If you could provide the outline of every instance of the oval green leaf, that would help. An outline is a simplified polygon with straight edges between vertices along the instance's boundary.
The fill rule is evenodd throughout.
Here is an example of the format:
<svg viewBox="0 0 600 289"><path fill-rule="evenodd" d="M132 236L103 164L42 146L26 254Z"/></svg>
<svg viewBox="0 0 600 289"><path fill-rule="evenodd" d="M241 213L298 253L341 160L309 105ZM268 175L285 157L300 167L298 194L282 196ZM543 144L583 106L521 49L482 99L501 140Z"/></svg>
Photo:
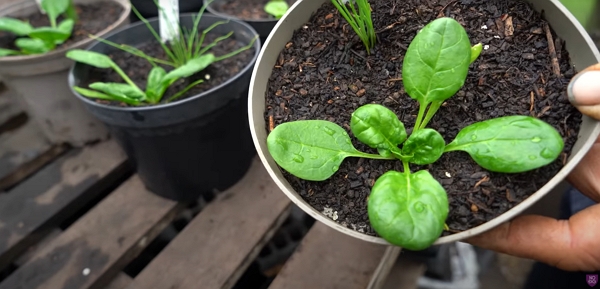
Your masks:
<svg viewBox="0 0 600 289"><path fill-rule="evenodd" d="M214 55L209 53L210 54L205 54L198 57L190 60L185 64L173 70L166 74L163 78L163 83L169 85L178 79L188 77L203 70L211 64L217 59Z"/></svg>
<svg viewBox="0 0 600 289"><path fill-rule="evenodd" d="M383 175L375 182L368 200L368 213L371 226L380 236L392 244L411 250L423 250L430 246L439 238L444 228L445 221L448 215L449 207L447 195L443 187L426 171L420 171L413 174L390 171Z"/></svg>
<svg viewBox="0 0 600 289"><path fill-rule="evenodd" d="M333 175L338 170L340 165L345 158L351 156L356 156L378 158L382 158L377 155L371 155L357 151L353 146L349 136L343 128L336 124L331 122L320 120L305 120L285 123L279 125L267 136L267 144L269 152L278 165L290 173L302 179L313 181L322 181L327 179Z"/></svg>
<svg viewBox="0 0 600 289"><path fill-rule="evenodd" d="M143 101L146 99L146 95L135 87L130 86L132 85L121 83L107 83L97 82L89 85L90 88L100 91L104 93L112 96L116 96L120 98L125 98L134 100L139 101Z"/></svg>
<svg viewBox="0 0 600 289"><path fill-rule="evenodd" d="M404 142L402 153L406 156L413 156L409 162L419 165L425 165L433 163L441 157L444 152L446 143L442 136L436 131L432 129L426 128L412 133L410 137Z"/></svg>
<svg viewBox="0 0 600 289"><path fill-rule="evenodd" d="M17 55L22 54L18 51L9 49L0 48L0 57L7 56Z"/></svg>
<svg viewBox="0 0 600 289"><path fill-rule="evenodd" d="M409 46L403 62L402 74L405 90L410 97L422 103L441 102L453 96L463 85L466 79L471 59L471 47L469 38L464 28L454 19L445 17L434 20L424 27L421 32L417 34Z"/></svg>
<svg viewBox="0 0 600 289"><path fill-rule="evenodd" d="M352 113L350 126L352 132L356 138L370 147L377 149L382 156L391 156L392 150L399 150L397 146L406 140L407 134L404 126L395 113L389 109L379 104L368 104L360 107Z"/></svg>
<svg viewBox="0 0 600 289"><path fill-rule="evenodd" d="M40 39L47 43L61 44L70 37L70 33L66 33L56 28L48 27L40 27L32 31L29 35L32 38ZM66 20L69 21L73 20Z"/></svg>
<svg viewBox="0 0 600 289"><path fill-rule="evenodd" d="M31 25L27 22L21 21L17 19L5 17L0 17L0 31L6 31L14 34L18 36L25 36L27 35L34 29L32 25Z"/></svg>
<svg viewBox="0 0 600 289"><path fill-rule="evenodd" d="M53 49L54 47L53 43L44 42L43 40L34 38L19 38L15 41L15 45L21 49L24 53L29 54L40 54L45 53Z"/></svg>
<svg viewBox="0 0 600 289"><path fill-rule="evenodd" d="M69 6L71 0L41 0L41 6L44 11L47 12L48 16L50 19L52 26L54 26L59 15L65 12Z"/></svg>
<svg viewBox="0 0 600 289"><path fill-rule="evenodd" d="M264 8L265 12L266 12L271 15L277 19L280 19L286 12L289 8L289 7L288 3L284 0L271 0L266 4Z"/></svg>
<svg viewBox="0 0 600 289"><path fill-rule="evenodd" d="M539 119L527 116L507 116L476 123L463 128L452 142L446 147L445 151L454 151L459 150L467 152L480 166L490 171L505 173L519 173L535 169L551 163L559 156L564 147L564 142L559 132L549 124Z"/></svg>
<svg viewBox="0 0 600 289"><path fill-rule="evenodd" d="M87 51L78 49L75 49L68 52L65 56L77 62L80 62L92 66L99 68L113 68L117 66L111 59L111 58L103 54L91 51Z"/></svg>

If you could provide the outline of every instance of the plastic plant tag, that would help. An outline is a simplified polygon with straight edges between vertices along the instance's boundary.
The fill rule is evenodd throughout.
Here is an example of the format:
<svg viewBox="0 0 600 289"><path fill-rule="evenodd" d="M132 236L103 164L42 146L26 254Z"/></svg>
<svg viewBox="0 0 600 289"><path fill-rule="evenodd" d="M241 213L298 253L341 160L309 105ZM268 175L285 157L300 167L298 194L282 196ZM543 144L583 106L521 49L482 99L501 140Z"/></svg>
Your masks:
<svg viewBox="0 0 600 289"><path fill-rule="evenodd" d="M179 4L178 0L159 0L159 18L160 34L162 42L165 43L179 37Z"/></svg>
<svg viewBox="0 0 600 289"><path fill-rule="evenodd" d="M46 10L45 12L43 8L42 10L42 3L41 5L42 0L35 0L36 3L40 12L42 12L40 13L44 15L46 14Z"/></svg>

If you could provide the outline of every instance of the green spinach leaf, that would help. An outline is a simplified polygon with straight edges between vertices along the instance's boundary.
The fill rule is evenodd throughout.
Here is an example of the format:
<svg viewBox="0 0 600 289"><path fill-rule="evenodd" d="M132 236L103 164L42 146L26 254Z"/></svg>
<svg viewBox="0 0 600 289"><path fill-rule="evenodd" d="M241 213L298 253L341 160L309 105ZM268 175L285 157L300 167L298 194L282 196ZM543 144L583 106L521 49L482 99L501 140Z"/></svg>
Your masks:
<svg viewBox="0 0 600 289"><path fill-rule="evenodd" d="M29 35L32 38L40 39L47 43L57 44L61 44L71 36L70 31L66 31L69 27L72 29L74 24L71 20L67 20L60 23L65 27L59 28L46 27L42 27L34 29Z"/></svg>
<svg viewBox="0 0 600 289"><path fill-rule="evenodd" d="M0 17L0 31L6 31L14 34L18 36L25 36L29 34L34 28L27 22L19 21L21 20L5 17Z"/></svg>
<svg viewBox="0 0 600 289"><path fill-rule="evenodd" d="M97 82L89 85L90 88L94 89L109 95L130 99L138 101L145 101L146 95L135 87L130 86L132 85L121 83L105 83Z"/></svg>
<svg viewBox="0 0 600 289"><path fill-rule="evenodd" d="M46 42L40 39L32 38L20 38L15 41L15 45L21 49L21 51L27 54L36 54L45 53L54 49L54 44Z"/></svg>
<svg viewBox="0 0 600 289"><path fill-rule="evenodd" d="M327 179L337 172L342 161L347 157L361 157L377 159L389 159L381 156L364 153L355 149L348 134L343 128L334 123L321 120L305 120L280 124L268 135L267 140L268 150L278 165L290 173L302 179L314 181L322 181Z"/></svg>
<svg viewBox="0 0 600 289"><path fill-rule="evenodd" d="M479 43L475 45L471 48L471 58L470 62L471 64L480 56L483 47L481 43Z"/></svg>
<svg viewBox="0 0 600 289"><path fill-rule="evenodd" d="M210 54L205 54L189 61L185 64L173 70L166 74L163 78L163 83L171 84L178 79L188 77L196 73L201 71L207 67L214 62L216 58L213 54L209 53Z"/></svg>
<svg viewBox="0 0 600 289"><path fill-rule="evenodd" d="M17 55L22 54L18 51L9 49L0 48L0 57L5 56Z"/></svg>
<svg viewBox="0 0 600 289"><path fill-rule="evenodd" d="M446 152L459 150L467 152L482 167L491 171L503 173L517 173L532 170L546 165L554 161L562 152L564 145L563 139L556 129L544 121L528 116L506 116L472 124L462 129L455 138L446 148Z"/></svg>
<svg viewBox="0 0 600 289"><path fill-rule="evenodd" d="M112 101L118 101L132 105L139 105L140 103L139 101L127 98L124 98L117 95L109 95L104 93L75 86L72 88L80 94L87 97Z"/></svg>
<svg viewBox="0 0 600 289"><path fill-rule="evenodd" d="M160 100L160 99L168 87L168 86L164 85L162 81L166 74L166 72L163 68L159 66L155 66L150 72L148 78L146 89L146 94L148 99L153 102Z"/></svg>
<svg viewBox="0 0 600 289"><path fill-rule="evenodd" d="M375 182L368 200L368 209L369 221L376 232L390 243L411 250L422 250L428 247L438 239L442 233L449 209L447 195L443 187L426 171L421 171L411 174L409 172L401 173L394 171L389 171L383 175Z"/></svg>
<svg viewBox="0 0 600 289"><path fill-rule="evenodd" d="M265 12L266 12L271 15L277 19L279 19L285 15L285 14L289 8L289 6L286 0L270 0L264 7Z"/></svg>
<svg viewBox="0 0 600 289"><path fill-rule="evenodd" d="M350 126L352 132L358 140L372 148L378 149L380 154L387 157L391 156L393 151L400 152L398 145L406 140L407 134L404 126L395 113L389 109L379 104L367 104L360 107L352 113Z"/></svg>
<svg viewBox="0 0 600 289"><path fill-rule="evenodd" d="M113 62L111 58L103 54L95 52L82 50L78 49L74 49L67 52L66 56L74 61L83 63L92 66L99 68L113 68L118 66Z"/></svg>
<svg viewBox="0 0 600 289"><path fill-rule="evenodd" d="M451 97L462 87L466 79L471 59L471 47L469 38L463 27L455 19L443 17L435 20L426 25L415 37L409 46L404 59L402 73L403 81L406 92L412 98L419 101L422 105L436 101L441 102Z"/></svg>
<svg viewBox="0 0 600 289"><path fill-rule="evenodd" d="M440 158L444 152L446 143L442 136L436 131L432 129L426 128L412 133L410 137L405 142L402 149L403 155L408 156L413 155L409 162L419 165L423 165L432 164Z"/></svg>
<svg viewBox="0 0 600 289"><path fill-rule="evenodd" d="M67 9L69 7L70 3L71 0L42 0L41 3L42 9L47 13L50 20L51 24L52 27L56 27L56 21L60 14L64 13Z"/></svg>

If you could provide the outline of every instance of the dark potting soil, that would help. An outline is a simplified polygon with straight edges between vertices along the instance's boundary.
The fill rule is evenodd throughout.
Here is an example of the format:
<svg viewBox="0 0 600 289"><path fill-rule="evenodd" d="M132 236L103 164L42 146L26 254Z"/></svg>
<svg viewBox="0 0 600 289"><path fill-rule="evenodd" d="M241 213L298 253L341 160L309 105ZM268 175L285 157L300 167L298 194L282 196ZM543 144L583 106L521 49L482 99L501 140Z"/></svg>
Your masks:
<svg viewBox="0 0 600 289"><path fill-rule="evenodd" d="M219 1L215 1L212 7L217 11L225 14L234 16L240 19L249 20L260 20L269 19L276 20L273 16L269 14L264 11L264 7L270 0L246 0L242 1L236 0L221 0ZM287 0L287 2L290 6L294 4L297 0Z"/></svg>
<svg viewBox="0 0 600 289"><path fill-rule="evenodd" d="M564 153L550 165L529 172L517 174L492 173L479 167L466 152L447 153L434 164L422 167L411 166L412 172L426 168L446 189L450 204L446 235L466 230L493 219L521 202L544 185L563 167L576 139L582 116L567 100L566 88L570 79L576 72L570 63L563 41L551 34L562 76L556 76L552 70L548 41L544 28L546 22L527 3L517 0L463 0L459 1L433 0L371 0L373 20L379 39L371 55L367 56L364 47L351 28L329 2L320 8L303 27L297 30L280 55L268 84L265 117L268 131L270 118L277 125L285 122L307 119L329 120L343 126L351 136L350 125L351 113L360 106L369 103L381 104L395 111L409 131L415 123L419 105L405 93L401 78L402 61L410 42L423 26L441 16L456 18L466 29L473 44L481 42L485 47L479 59L472 65L464 87L443 105L428 126L438 130L449 143L462 128L475 122L510 115L532 115L549 123L561 133L565 142ZM311 205L343 225L370 235L376 235L369 223L367 211L367 198L376 179L389 170L402 171L402 162L347 158L333 177L326 181L316 182L301 180L284 171L285 177L299 194ZM353 145L362 152L378 153L353 138Z"/></svg>
<svg viewBox="0 0 600 289"><path fill-rule="evenodd" d="M89 38L89 34L95 34L100 32L116 22L123 12L123 7L117 3L110 1L105 1L89 4L75 4L79 19L74 26L72 35L69 39L59 46L67 46L79 41ZM41 14L39 11L26 17L19 18L20 20L27 21L35 27L51 26L47 15ZM7 32L0 31L0 48L14 49L18 50L14 43L16 36ZM56 23L60 23L64 19L61 15Z"/></svg>
<svg viewBox="0 0 600 289"><path fill-rule="evenodd" d="M255 52L253 46L249 49L245 50L234 56L214 63L199 73L185 79L180 79L169 88L165 93L163 97L163 102L166 102L169 98L185 88L190 84L200 79L204 79L204 82L195 86L182 96L179 100L199 94L223 83L239 73L251 60ZM148 73L152 70L152 66L147 60L119 50L112 53L108 54L113 60L142 90L145 90ZM88 79L79 86L87 88L92 82L114 82L125 83L120 75L110 69L91 68ZM248 45L248 43L243 43L236 40L232 37L221 41L215 46L208 51L216 56L224 55ZM149 56L160 59L167 60L168 58L158 41L152 40L135 46ZM209 45L218 37L223 35L207 34L203 45ZM95 100L100 103L122 106L127 106L126 104L118 102L111 102L100 100ZM173 69L173 67L163 66L167 72Z"/></svg>

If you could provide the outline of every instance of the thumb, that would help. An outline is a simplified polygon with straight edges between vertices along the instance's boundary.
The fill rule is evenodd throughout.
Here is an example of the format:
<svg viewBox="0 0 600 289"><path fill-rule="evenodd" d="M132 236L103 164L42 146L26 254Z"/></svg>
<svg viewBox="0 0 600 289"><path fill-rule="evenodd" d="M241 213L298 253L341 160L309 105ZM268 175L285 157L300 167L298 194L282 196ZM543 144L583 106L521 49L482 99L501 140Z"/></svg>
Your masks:
<svg viewBox="0 0 600 289"><path fill-rule="evenodd" d="M600 120L600 63L589 67L575 76L571 81L568 88L568 95L570 102L580 110L584 114L595 119Z"/></svg>

